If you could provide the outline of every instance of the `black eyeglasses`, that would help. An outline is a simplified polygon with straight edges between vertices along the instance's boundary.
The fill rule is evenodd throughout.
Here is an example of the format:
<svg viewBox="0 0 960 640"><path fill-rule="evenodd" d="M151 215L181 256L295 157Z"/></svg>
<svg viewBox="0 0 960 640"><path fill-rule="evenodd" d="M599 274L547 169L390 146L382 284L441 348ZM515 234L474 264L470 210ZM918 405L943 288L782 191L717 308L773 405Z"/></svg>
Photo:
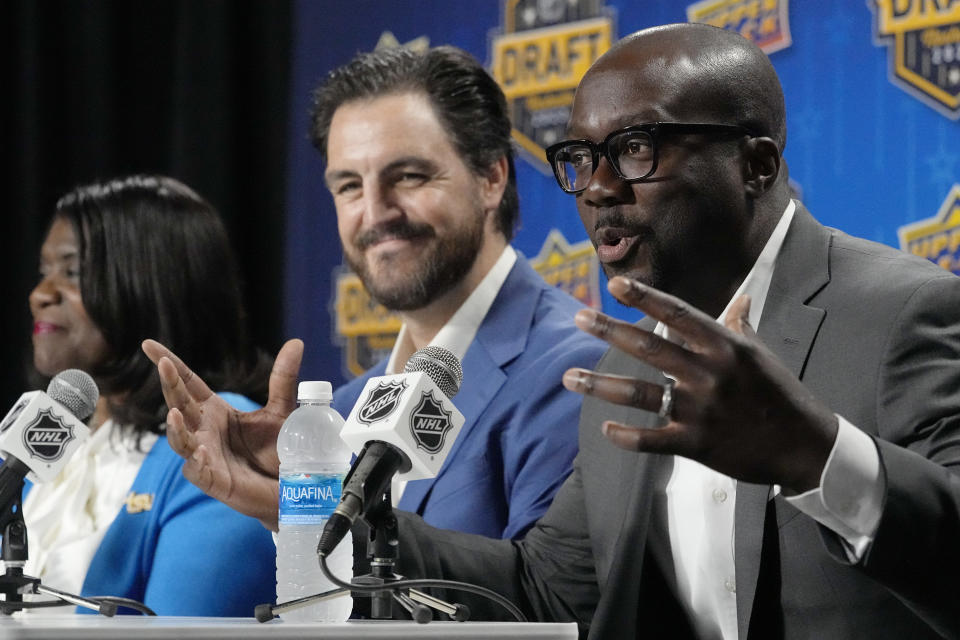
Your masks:
<svg viewBox="0 0 960 640"><path fill-rule="evenodd" d="M612 132L599 144L586 140L566 140L550 146L546 150L547 159L561 188L567 193L576 194L584 191L597 167L602 153L620 178L629 183L640 182L652 176L657 167L659 139L660 135L689 133L753 135L751 131L744 126L724 124L657 122L634 125Z"/></svg>

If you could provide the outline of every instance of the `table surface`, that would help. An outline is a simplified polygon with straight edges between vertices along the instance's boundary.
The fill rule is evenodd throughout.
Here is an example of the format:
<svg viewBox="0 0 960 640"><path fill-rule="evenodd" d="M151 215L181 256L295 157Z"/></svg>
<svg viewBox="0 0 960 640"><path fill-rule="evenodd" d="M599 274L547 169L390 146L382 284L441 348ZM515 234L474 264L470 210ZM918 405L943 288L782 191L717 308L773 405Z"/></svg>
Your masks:
<svg viewBox="0 0 960 640"><path fill-rule="evenodd" d="M455 622L437 621L422 625L411 622L383 621L361 621L332 624L295 624L276 620L262 624L251 618L241 618L117 616L113 618L91 615L57 615L31 614L26 616L0 616L0 638L39 640L43 638L71 639L132 638L139 640L167 638L214 638L218 639L251 638L321 638L333 640L380 639L406 639L455 638L459 640L510 640L514 639L561 640L577 640L576 624L538 623Z"/></svg>

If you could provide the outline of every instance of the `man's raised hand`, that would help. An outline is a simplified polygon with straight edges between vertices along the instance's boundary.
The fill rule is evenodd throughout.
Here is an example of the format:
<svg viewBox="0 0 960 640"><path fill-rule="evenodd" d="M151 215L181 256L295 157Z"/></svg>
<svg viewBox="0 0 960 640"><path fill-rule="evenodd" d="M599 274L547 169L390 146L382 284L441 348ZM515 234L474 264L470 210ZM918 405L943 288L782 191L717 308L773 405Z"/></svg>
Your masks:
<svg viewBox="0 0 960 640"><path fill-rule="evenodd" d="M162 344L147 339L142 346L144 352L158 367L163 393L169 409L167 420L167 436L172 448L185 459L183 475L204 492L243 513L258 518L268 529L277 530L277 513L279 461L276 448L276 439L285 418L295 408L297 379L303 351L303 341L291 340L284 344L277 356L269 380L268 402L264 408L251 412L239 412L217 395L181 360Z"/></svg>
<svg viewBox="0 0 960 640"><path fill-rule="evenodd" d="M733 304L723 325L678 298L619 276L610 280L609 291L623 303L638 309L669 327L670 337L680 337L682 345L593 310L580 310L575 319L578 327L658 369L675 380L668 393L664 385L625 376L607 375L581 369L569 369L562 378L568 389L619 404L663 414L666 422L661 428L647 429L606 421L602 424L603 433L617 446L631 450L687 456L731 477L750 482L781 485L790 492L800 492L816 487L839 428L836 417L800 382L757 337L747 321L750 299L744 295Z"/></svg>

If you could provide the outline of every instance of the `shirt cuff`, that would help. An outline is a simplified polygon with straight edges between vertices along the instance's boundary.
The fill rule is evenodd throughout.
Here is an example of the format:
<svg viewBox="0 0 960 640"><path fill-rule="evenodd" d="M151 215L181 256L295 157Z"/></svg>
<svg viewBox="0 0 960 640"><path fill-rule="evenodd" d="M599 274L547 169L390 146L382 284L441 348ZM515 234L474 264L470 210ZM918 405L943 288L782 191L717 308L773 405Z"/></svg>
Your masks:
<svg viewBox="0 0 960 640"><path fill-rule="evenodd" d="M819 487L801 494L786 498L789 503L839 535L844 542L848 558L852 562L858 562L864 555L872 542L880 519L886 482L881 470L879 453L872 438L851 424L841 416L837 415L839 426L836 439L821 476Z"/></svg>

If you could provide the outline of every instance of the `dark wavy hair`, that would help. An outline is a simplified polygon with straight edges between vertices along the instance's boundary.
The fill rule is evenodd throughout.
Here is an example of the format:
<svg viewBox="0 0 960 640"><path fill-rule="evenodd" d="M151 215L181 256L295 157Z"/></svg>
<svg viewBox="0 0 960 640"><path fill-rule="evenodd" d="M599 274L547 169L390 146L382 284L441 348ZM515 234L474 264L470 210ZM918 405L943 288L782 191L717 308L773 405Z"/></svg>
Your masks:
<svg viewBox="0 0 960 640"><path fill-rule="evenodd" d="M136 175L77 187L58 200L53 218L69 221L77 237L80 260L80 291L85 310L104 336L111 355L91 372L104 396L110 397L110 413L117 423L138 432L162 432L166 409L156 368L139 348L144 338L156 338L184 359L214 390L237 391L263 403L266 392L269 364L265 354L250 345L239 277L228 235L216 210L192 189L172 178L154 175Z"/></svg>
<svg viewBox="0 0 960 640"><path fill-rule="evenodd" d="M360 54L344 65L331 71L313 94L310 135L314 145L325 157L330 124L336 109L348 102L407 92L419 92L427 96L440 122L466 165L477 175L485 175L490 166L505 156L508 161L508 183L498 209L497 227L508 241L512 238L519 219L519 202L517 192L510 123L505 96L496 82L470 54L456 47L442 46L419 52L403 48L393 48Z"/></svg>

